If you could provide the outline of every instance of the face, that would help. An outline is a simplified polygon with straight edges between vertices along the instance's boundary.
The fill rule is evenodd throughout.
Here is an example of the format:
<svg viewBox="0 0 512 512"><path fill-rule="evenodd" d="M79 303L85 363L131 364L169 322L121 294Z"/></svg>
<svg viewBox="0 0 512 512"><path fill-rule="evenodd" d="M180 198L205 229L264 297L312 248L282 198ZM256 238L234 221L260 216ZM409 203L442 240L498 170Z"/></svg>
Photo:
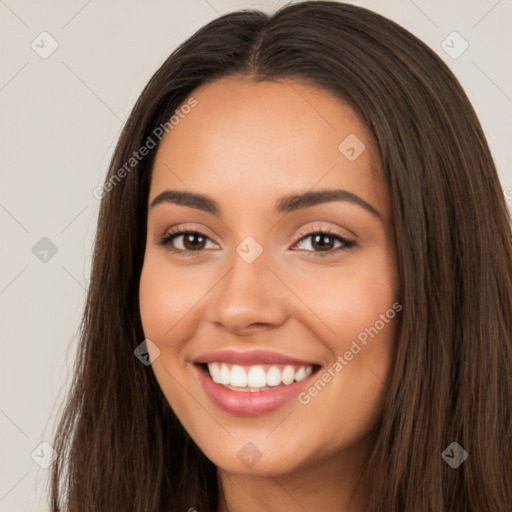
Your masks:
<svg viewBox="0 0 512 512"><path fill-rule="evenodd" d="M151 341L152 369L169 403L187 431L209 459L226 472L281 475L313 466L328 468L332 461L363 460L367 455L366 439L379 421L393 361L399 308L399 291L390 202L380 171L374 142L351 108L324 90L290 81L253 83L247 80L223 79L199 88L191 95L198 103L164 136L156 155L149 195L145 257L140 282L140 311L145 337ZM165 192L187 192L190 196Z"/></svg>

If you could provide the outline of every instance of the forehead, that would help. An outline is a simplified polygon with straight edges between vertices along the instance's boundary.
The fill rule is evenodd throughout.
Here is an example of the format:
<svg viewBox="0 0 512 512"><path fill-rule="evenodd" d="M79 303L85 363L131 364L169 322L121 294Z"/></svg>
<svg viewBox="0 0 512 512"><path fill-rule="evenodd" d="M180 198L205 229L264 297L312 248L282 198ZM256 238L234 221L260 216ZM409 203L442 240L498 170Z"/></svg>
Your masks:
<svg viewBox="0 0 512 512"><path fill-rule="evenodd" d="M164 137L158 149L153 170L150 199L166 188L190 189L211 195L221 194L234 203L247 204L248 194L251 199L276 197L295 191L304 191L316 188L343 188L364 197L370 202L381 205L381 212L387 213L386 194L381 180L374 143L367 129L349 106L326 90L288 80L277 82L253 82L248 80L227 78L197 88L191 95L198 104L179 120Z"/></svg>

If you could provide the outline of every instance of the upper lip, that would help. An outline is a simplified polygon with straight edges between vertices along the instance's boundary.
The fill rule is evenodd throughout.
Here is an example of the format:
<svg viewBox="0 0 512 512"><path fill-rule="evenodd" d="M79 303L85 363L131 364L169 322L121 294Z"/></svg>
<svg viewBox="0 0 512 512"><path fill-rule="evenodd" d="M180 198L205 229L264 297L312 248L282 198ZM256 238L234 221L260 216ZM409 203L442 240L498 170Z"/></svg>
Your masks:
<svg viewBox="0 0 512 512"><path fill-rule="evenodd" d="M268 351L256 350L243 352L231 350L221 350L204 353L193 361L197 363L224 362L227 363L243 365L268 364L312 365L318 365L318 363L298 359L279 353Z"/></svg>

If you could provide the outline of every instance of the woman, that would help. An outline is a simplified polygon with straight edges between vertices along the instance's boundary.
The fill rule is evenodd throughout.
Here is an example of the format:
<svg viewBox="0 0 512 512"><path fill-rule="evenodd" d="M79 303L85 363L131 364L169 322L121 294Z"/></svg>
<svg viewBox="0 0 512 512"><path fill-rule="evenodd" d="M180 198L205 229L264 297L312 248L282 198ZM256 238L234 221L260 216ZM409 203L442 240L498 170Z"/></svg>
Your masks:
<svg viewBox="0 0 512 512"><path fill-rule="evenodd" d="M490 152L474 110L453 74L427 46L398 25L367 9L321 1L286 6L270 17L258 11L242 11L222 16L199 30L167 59L143 91L121 135L103 188L91 279L73 385L53 445L59 454L52 471L51 506L56 512L66 500L70 510L169 510L226 511L284 510L505 512L512 504L512 440L511 241L510 218Z"/></svg>

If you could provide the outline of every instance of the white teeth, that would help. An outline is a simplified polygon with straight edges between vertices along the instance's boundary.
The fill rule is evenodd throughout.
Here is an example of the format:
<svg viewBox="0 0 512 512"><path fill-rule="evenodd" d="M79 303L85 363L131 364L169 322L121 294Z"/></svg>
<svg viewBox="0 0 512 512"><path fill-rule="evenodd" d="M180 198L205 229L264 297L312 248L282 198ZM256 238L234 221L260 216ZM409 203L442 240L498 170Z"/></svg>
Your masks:
<svg viewBox="0 0 512 512"><path fill-rule="evenodd" d="M210 363L212 364L208 365L211 377L214 382L219 383L221 382L221 371L220 371L218 363Z"/></svg>
<svg viewBox="0 0 512 512"><path fill-rule="evenodd" d="M295 375L295 380L300 381L307 377L305 367L302 367L298 369Z"/></svg>
<svg viewBox="0 0 512 512"><path fill-rule="evenodd" d="M295 381L299 382L313 373L313 365L299 366L286 365L282 370L277 366L271 366L266 373L262 365L257 365L245 367L239 365L231 365L216 362L207 364L210 375L213 381L230 389L241 391L254 392L268 389L282 384L289 385Z"/></svg>
<svg viewBox="0 0 512 512"><path fill-rule="evenodd" d="M268 370L266 379L269 386L277 386L281 384L281 373L278 367L274 366L273 366Z"/></svg>
<svg viewBox="0 0 512 512"><path fill-rule="evenodd" d="M223 364L220 371L221 382L219 382L223 385L227 385L230 384L231 380L231 373L228 367L229 366L227 366Z"/></svg>
<svg viewBox="0 0 512 512"><path fill-rule="evenodd" d="M230 385L237 387L247 387L247 375L242 366L234 365L231 370L231 380Z"/></svg>
<svg viewBox="0 0 512 512"><path fill-rule="evenodd" d="M260 388L246 387L235 387L228 385L224 387L226 387L229 389L236 391L249 392L258 392L264 390L269 389L271 388L265 387Z"/></svg>
<svg viewBox="0 0 512 512"><path fill-rule="evenodd" d="M295 377L295 371L293 367L294 366L286 365L282 373L282 383L286 385L288 385L292 383Z"/></svg>
<svg viewBox="0 0 512 512"><path fill-rule="evenodd" d="M250 368L247 376L248 386L254 388L264 387L267 383L266 375L265 372L261 366L254 366Z"/></svg>

